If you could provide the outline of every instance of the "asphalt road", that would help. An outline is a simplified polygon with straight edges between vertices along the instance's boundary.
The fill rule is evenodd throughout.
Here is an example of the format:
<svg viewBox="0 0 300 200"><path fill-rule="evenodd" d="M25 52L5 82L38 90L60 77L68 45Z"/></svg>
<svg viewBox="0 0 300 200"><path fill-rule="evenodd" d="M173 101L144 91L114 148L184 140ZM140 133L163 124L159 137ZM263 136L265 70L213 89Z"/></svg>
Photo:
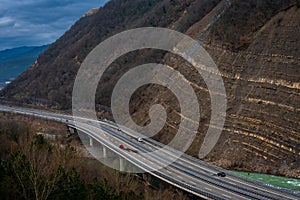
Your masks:
<svg viewBox="0 0 300 200"><path fill-rule="evenodd" d="M264 199L293 200L300 199L299 193L266 185L261 183L250 181L228 173L225 170L202 161L171 148L162 149L164 145L150 138L144 138L142 143L137 139L142 136L123 127L118 126L112 122L106 121L95 121L90 119L80 118L76 118L76 123L75 125L73 116L50 112L21 108L12 107L0 105L0 111L29 115L51 120L59 121L65 123L92 138L103 145L111 151L133 164L144 171L149 173L166 182L200 197L214 199ZM121 144L130 149L134 149L136 151L127 151L118 147ZM219 172L225 172L227 177L220 177L216 175Z"/></svg>

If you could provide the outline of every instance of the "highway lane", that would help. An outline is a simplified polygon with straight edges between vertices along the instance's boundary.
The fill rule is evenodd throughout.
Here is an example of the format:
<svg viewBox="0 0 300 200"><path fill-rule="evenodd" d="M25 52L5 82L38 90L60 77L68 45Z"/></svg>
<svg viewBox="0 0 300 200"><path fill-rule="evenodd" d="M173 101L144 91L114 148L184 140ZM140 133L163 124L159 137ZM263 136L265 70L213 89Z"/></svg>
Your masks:
<svg viewBox="0 0 300 200"><path fill-rule="evenodd" d="M280 197L283 199L288 199L288 196L286 196L286 193L283 193L275 188L269 187L266 186L261 183L256 182L248 181L237 176L231 174L227 174L227 176L223 178L218 177L216 177L220 179L220 183L225 181L233 186L240 188L244 189L243 190L262 195L263 196L270 198ZM192 171L199 171L206 172L206 174L215 175L219 172L224 170L218 167L209 164L185 154L183 154L183 156L178 159L177 162L184 166L188 166L189 170ZM148 139L153 141L149 142L159 146L162 147L161 144L154 141L152 139ZM294 196L291 196L290 199L294 199ZM256 186L260 185L260 187ZM168 155L172 156L171 154Z"/></svg>
<svg viewBox="0 0 300 200"><path fill-rule="evenodd" d="M240 177L234 175L228 174L225 178L216 177L219 183L223 183L229 185L230 184L233 189L237 191L243 190L243 193L252 193L252 198L263 199L295 199L294 194L290 195L285 191L279 190L275 187L271 187L258 182L254 182L246 180ZM180 169L188 173L192 172L197 173L197 171L204 172L208 172L200 176L196 174L191 174L197 177L207 177L207 179L212 179L206 175L215 176L219 172L224 170L218 167L211 165L200 160L187 155L183 154L176 163L183 165L180 167L187 166L189 169ZM158 155L164 158L169 158L169 156L178 156L175 150L170 149L170 151L166 151L166 155ZM147 142L151 140L150 144L154 144L160 148L162 148L164 145L149 138L143 140ZM128 135L135 137L140 137L140 135L136 136L132 133ZM152 149L148 151L151 152L157 149ZM117 128L117 126L115 125L111 127ZM136 148L141 145L139 143ZM171 154L175 151L175 155ZM159 160L159 157L155 159Z"/></svg>
<svg viewBox="0 0 300 200"><path fill-rule="evenodd" d="M206 196L214 197L214 199L221 199L225 197L233 199L250 199L240 195L239 195L216 186L209 183L204 179L201 179L189 174L183 172L177 167L170 165L157 171L156 167L166 163L167 158L161 158L160 155L146 157L141 155L138 153L123 151L127 153L127 159L134 164L140 167L140 163L142 162L144 167L143 169L147 172L171 184L175 184L182 189L187 190L186 186L189 185L189 192L199 196L203 191L207 190L208 192ZM112 135L115 136L116 132L109 130L107 130L99 135L95 134L98 130L94 130L93 133L94 138L100 140L106 137L106 140L111 142L113 147L117 147L118 150L118 144L124 144L128 147L132 148L136 148L140 151L144 151L142 148L133 144L135 140L130 141L131 138L126 139L118 136L113 140L109 140ZM80 124L81 130L89 131L95 127L88 127L92 125ZM134 159L128 157L130 154ZM208 193L214 191L213 195ZM100 136L101 139L97 137ZM108 146L106 142L106 146ZM77 126L78 129L78 123Z"/></svg>
<svg viewBox="0 0 300 200"><path fill-rule="evenodd" d="M225 180L227 184L231 184L231 187L235 187L235 191L241 189L250 193L257 194L252 196L253 198L264 199L262 198L271 199L277 199L275 198L284 199L295 199L295 195L288 195L284 192L275 188L269 187L260 183L248 181L239 177L232 175L228 174L225 178L216 177L220 183L224 183ZM183 156L178 159L176 163L180 164L189 168L187 169L180 169L190 173L192 172L197 173L197 171L204 172L208 172L200 175L203 177L209 174L209 176L214 175L218 172L225 171L218 167L211 165L187 155L183 153ZM161 148L165 145L159 143L150 139L144 139L144 141L152 140L150 143L154 143ZM168 151L166 155L160 155L161 157L166 158L174 155L169 152L175 152L174 151ZM151 152L157 149L152 149L148 151ZM195 176L200 176L196 174L192 174ZM176 151L174 156L177 156ZM211 177L206 177L209 179ZM132 136L132 132L130 135Z"/></svg>
<svg viewBox="0 0 300 200"><path fill-rule="evenodd" d="M179 155L175 150L165 151L158 154L152 153L151 156L145 158L138 153L131 152L127 152L118 148L118 144L124 144L133 148L138 149L139 152L153 152L153 151L161 148L164 145L150 139L145 139L143 143L137 141L135 133L128 133L128 130L121 132L117 126L111 122L100 122L82 118L76 120L82 122L81 127L83 131L91 136L96 140L100 142L116 153L153 175L167 182L201 197L208 196L215 199L299 199L299 196L298 196L255 183L233 176L229 175L223 178L218 177L214 175L222 169L208 164L185 154L174 163L158 171L153 171L155 167L166 163L170 157ZM30 109L16 108L4 106L0 106L0 110L10 112L21 114L31 115L47 119L59 121L72 124L73 120L72 116L55 113L34 110ZM103 135L95 135L98 129L104 130Z"/></svg>
<svg viewBox="0 0 300 200"><path fill-rule="evenodd" d="M237 183L231 176L232 182L225 180L229 178L222 178L215 175L221 170L217 169L213 170L208 168L187 160L181 156L177 161L169 166L174 168L179 169L180 172L185 172L183 173L188 174L192 177L195 177L199 179L203 179L204 181L212 183L213 185L217 185L225 189L234 191L242 195L245 195L254 199L275 199L280 197L280 199L288 199L290 198L284 194L283 194L278 191L275 191L269 188L264 187L257 189L257 185L249 187L249 184L241 182L240 179ZM167 161L171 156L179 156L168 152L164 152L167 154L160 154L154 155L156 161L163 163ZM142 152L152 152L157 149L141 148L143 145L139 144L135 145L136 140L133 140L133 142L129 142L129 144L137 149ZM112 130L106 130L116 137L123 138L123 143L126 139L122 135L118 135L114 134ZM180 179L184 181L188 179ZM292 196L290 199L294 199Z"/></svg>
<svg viewBox="0 0 300 200"><path fill-rule="evenodd" d="M233 192L230 192L235 189L233 188L229 188L224 185L220 184L218 180L217 181L212 179L211 176L206 174L201 171L192 171L190 168L177 162L174 162L166 167L159 170L162 171L172 176L179 181L187 183L189 183L194 186L199 187L206 188L203 190L212 191L216 191L215 193L216 195L217 191L219 196L229 196L234 199L248 199L243 197L243 195L238 194L238 195ZM156 163L156 165L167 164L173 160L170 160L170 154L164 153L165 152L160 153L156 152L151 155L152 156L145 158L147 159L151 159L151 161ZM147 148L143 148L140 146L136 146L132 145L140 151L145 153L150 152L148 153L152 152L152 150L146 151Z"/></svg>

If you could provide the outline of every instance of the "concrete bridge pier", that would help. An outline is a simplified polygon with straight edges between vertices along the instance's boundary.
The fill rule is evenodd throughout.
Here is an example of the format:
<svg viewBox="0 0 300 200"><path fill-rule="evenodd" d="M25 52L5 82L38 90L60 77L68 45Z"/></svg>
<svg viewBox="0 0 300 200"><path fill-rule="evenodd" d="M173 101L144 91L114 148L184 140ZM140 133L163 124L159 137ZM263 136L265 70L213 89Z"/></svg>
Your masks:
<svg viewBox="0 0 300 200"><path fill-rule="evenodd" d="M89 143L90 147L93 147L93 138L91 137L89 137Z"/></svg>
<svg viewBox="0 0 300 200"><path fill-rule="evenodd" d="M107 150L105 146L102 147L103 154L103 158L106 158L107 156Z"/></svg>
<svg viewBox="0 0 300 200"><path fill-rule="evenodd" d="M70 134L75 134L76 133L76 129L72 127L68 126L67 126Z"/></svg>
<svg viewBox="0 0 300 200"><path fill-rule="evenodd" d="M125 169L125 162L124 158L120 158L119 160L120 166L120 171L124 171Z"/></svg>

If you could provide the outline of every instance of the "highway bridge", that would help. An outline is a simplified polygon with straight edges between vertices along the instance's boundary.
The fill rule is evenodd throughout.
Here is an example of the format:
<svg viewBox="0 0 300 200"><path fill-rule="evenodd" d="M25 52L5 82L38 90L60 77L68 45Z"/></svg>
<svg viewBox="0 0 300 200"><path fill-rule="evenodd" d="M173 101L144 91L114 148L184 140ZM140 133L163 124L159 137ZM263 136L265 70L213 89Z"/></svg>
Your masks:
<svg viewBox="0 0 300 200"><path fill-rule="evenodd" d="M226 172L224 169L212 165L190 156L177 151L171 148L167 148L162 151L156 151L166 146L150 138L143 138L143 142L138 140L141 136L123 127L118 126L112 122L106 121L98 121L82 118L77 118L75 125L73 116L46 111L6 106L0 104L0 111L33 116L45 119L58 121L64 123L82 133L89 139L89 145L92 147L95 143L99 143L103 146L102 153L102 157L106 157L108 150L120 156L120 171L124 170L124 160L131 163L140 169L174 186L205 199L235 199L239 200L248 199L255 199L260 200L267 199L290 200L300 199L300 192L279 188L261 183L250 181ZM135 149L132 151L125 150L118 147L121 144L130 149ZM227 177L216 176L220 172L225 172ZM182 155L174 162L171 161L178 157L178 155Z"/></svg>

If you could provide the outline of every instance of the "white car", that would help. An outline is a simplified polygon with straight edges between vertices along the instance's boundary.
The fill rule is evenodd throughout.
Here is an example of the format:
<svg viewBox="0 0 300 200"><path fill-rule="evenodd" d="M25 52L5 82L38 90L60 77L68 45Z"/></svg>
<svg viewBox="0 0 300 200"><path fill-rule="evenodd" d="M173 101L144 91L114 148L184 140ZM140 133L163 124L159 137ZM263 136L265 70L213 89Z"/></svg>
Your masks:
<svg viewBox="0 0 300 200"><path fill-rule="evenodd" d="M144 140L144 139L140 137L139 139L138 137L138 142L143 142Z"/></svg>

